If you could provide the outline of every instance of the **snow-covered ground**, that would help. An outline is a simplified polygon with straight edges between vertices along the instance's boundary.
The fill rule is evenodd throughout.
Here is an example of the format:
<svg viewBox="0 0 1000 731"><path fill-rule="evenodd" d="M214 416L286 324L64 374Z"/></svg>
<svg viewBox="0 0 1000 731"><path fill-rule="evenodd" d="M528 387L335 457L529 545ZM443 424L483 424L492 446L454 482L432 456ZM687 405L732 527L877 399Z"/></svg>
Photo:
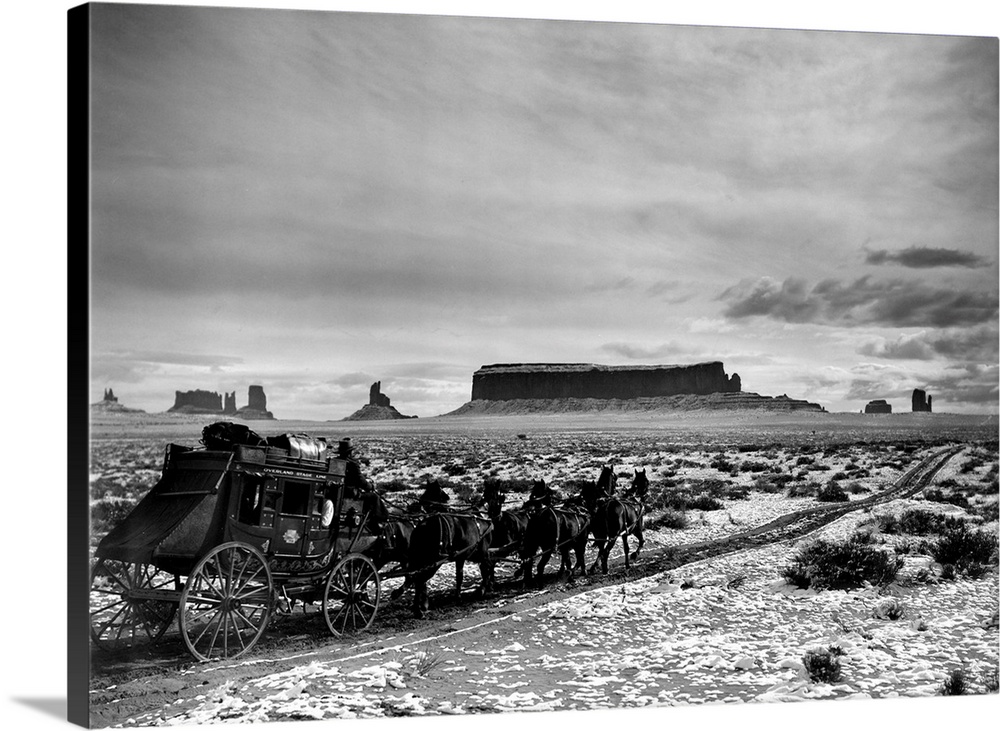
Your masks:
<svg viewBox="0 0 1000 731"><path fill-rule="evenodd" d="M972 684L998 664L997 571L976 580L906 582L927 564L927 557L910 557L891 593L901 602L905 614L897 620L876 619L872 612L886 598L877 590L831 591L795 590L779 576L797 544L784 543L727 555L619 586L600 588L507 616L504 620L442 639L331 662L316 662L240 685L229 684L131 721L142 725L410 715L784 701L830 698L876 698L935 695L950 672L961 667ZM809 682L801 661L807 650L833 648L841 652L842 679L834 684ZM858 512L829 525L817 534L843 538L871 517Z"/></svg>

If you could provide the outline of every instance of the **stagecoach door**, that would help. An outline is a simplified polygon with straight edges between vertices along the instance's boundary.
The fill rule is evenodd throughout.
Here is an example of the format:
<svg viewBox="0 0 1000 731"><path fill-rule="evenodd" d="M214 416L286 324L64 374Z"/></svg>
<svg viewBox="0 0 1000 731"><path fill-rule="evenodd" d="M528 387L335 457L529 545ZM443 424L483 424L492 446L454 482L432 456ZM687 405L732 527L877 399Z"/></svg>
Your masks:
<svg viewBox="0 0 1000 731"><path fill-rule="evenodd" d="M290 478L281 478L280 490L273 544L276 555L304 557L316 550L310 535L314 523L318 526L321 519L322 497L322 484Z"/></svg>

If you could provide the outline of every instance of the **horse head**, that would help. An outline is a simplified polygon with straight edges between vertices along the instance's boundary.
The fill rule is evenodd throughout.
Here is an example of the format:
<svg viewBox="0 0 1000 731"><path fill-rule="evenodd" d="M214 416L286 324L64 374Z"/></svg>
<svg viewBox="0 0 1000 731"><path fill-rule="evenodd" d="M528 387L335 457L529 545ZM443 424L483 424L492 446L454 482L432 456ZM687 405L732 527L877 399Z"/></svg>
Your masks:
<svg viewBox="0 0 1000 731"><path fill-rule="evenodd" d="M492 518L498 517L501 513L506 495L506 491L502 489L499 482L495 481L485 481L484 484L481 499L477 505L485 504L487 507L487 513Z"/></svg>
<svg viewBox="0 0 1000 731"><path fill-rule="evenodd" d="M423 493L419 499L421 503L434 504L442 505L449 502L450 496L444 490L439 481L436 479L427 483Z"/></svg>
<svg viewBox="0 0 1000 731"><path fill-rule="evenodd" d="M605 465L602 469L596 484L603 492L606 496L610 496L614 494L616 490L617 476L614 471L613 466L609 465Z"/></svg>
<svg viewBox="0 0 1000 731"><path fill-rule="evenodd" d="M598 504L605 495L596 482L588 481L582 485L579 499L586 508L592 513L597 509Z"/></svg>
<svg viewBox="0 0 1000 731"><path fill-rule="evenodd" d="M640 500L645 498L648 492L649 484L650 484L644 467L643 471L635 470L629 493L639 498Z"/></svg>

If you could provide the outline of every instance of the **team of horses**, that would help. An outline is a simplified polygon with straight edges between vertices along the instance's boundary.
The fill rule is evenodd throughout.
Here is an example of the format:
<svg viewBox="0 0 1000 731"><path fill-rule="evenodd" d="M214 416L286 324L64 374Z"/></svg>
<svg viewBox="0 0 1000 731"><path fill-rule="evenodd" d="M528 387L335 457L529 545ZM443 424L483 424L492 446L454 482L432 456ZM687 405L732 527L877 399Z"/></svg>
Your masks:
<svg viewBox="0 0 1000 731"><path fill-rule="evenodd" d="M389 506L380 539L369 553L379 569L394 562L405 577L404 584L391 593L395 600L411 587L414 591L413 613L422 618L429 608L427 583L445 563L454 563L456 576L455 597L460 597L466 562L478 564L483 596L495 591L495 564L505 559L519 565L514 575L522 588L542 582L545 566L556 552L561 560L557 577L589 574L585 558L588 543L593 541L598 553L589 571L594 572L598 566L607 574L609 556L619 537L623 544L626 570L643 546L642 526L649 483L644 470L635 470L630 486L619 495L616 474L611 466L603 466L597 481L585 483L579 493L563 500L542 480L535 480L526 501L515 507L505 508L507 494L495 483L488 483L472 505L451 507L450 497L437 480L427 483L419 499L404 508ZM628 538L634 536L638 545L630 554Z"/></svg>

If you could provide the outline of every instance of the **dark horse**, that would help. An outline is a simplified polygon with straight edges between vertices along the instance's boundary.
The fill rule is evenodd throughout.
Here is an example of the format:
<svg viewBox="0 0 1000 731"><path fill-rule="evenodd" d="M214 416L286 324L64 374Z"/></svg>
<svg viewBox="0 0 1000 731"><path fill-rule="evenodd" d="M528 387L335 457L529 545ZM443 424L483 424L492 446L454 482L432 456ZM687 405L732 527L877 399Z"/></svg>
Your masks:
<svg viewBox="0 0 1000 731"><path fill-rule="evenodd" d="M491 542L493 527L489 519L473 513L453 513L449 512L429 515L416 525L411 536L407 566L408 575L407 582L415 587L413 608L415 616L423 617L428 609L427 583L444 563L454 562L456 573L456 600L460 599L464 565L468 560L479 564L482 581L482 592L485 596L493 590L493 565L489 550Z"/></svg>
<svg viewBox="0 0 1000 731"><path fill-rule="evenodd" d="M494 560L519 553L527 527L529 518L529 510L524 507L504 510L503 505L506 494L496 483L487 483L483 489L483 501L487 508L487 514L492 522L493 530L491 541L491 554Z"/></svg>
<svg viewBox="0 0 1000 731"><path fill-rule="evenodd" d="M585 555L590 517L583 504L567 500L559 507L552 506L542 507L529 518L520 554L522 565L522 583L526 584L531 578L535 556L540 553L539 559L535 573L535 580L540 583L543 575L544 568L553 553L558 550L561 557L561 564L557 576L561 576L568 568L571 579L575 566L580 567L583 576L587 575ZM576 553L576 565L571 564L570 555L571 549Z"/></svg>
<svg viewBox="0 0 1000 731"><path fill-rule="evenodd" d="M642 532L645 509L644 501L648 490L649 481L644 470L635 471L631 487L620 497L608 492L603 488L596 486L591 490L585 490L584 500L592 516L590 530L598 551L598 556L591 567L592 572L600 562L603 573L607 574L609 555L618 537L622 539L626 569L630 569L630 558L637 558L644 543ZM638 541L637 549L630 555L628 541L628 535L634 535Z"/></svg>
<svg viewBox="0 0 1000 731"><path fill-rule="evenodd" d="M451 498L444 490L437 479L426 483L423 491L418 500L408 505L405 511L398 508L390 508L381 541L375 545L369 555L379 569L390 563L396 563L401 571L405 571L409 561L409 547L414 529L423 516L442 510ZM414 585L411 576L407 575L402 585L391 592L390 599L396 600Z"/></svg>

